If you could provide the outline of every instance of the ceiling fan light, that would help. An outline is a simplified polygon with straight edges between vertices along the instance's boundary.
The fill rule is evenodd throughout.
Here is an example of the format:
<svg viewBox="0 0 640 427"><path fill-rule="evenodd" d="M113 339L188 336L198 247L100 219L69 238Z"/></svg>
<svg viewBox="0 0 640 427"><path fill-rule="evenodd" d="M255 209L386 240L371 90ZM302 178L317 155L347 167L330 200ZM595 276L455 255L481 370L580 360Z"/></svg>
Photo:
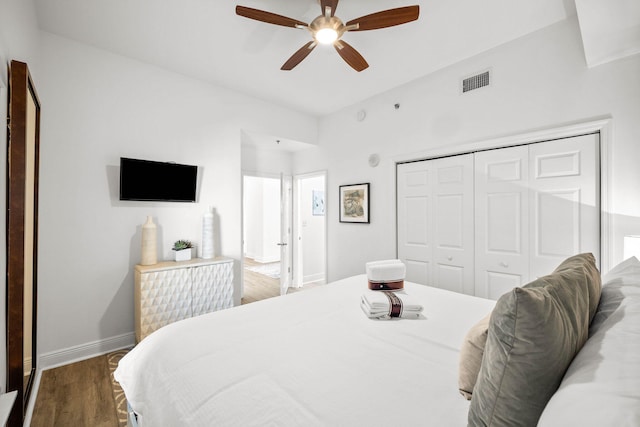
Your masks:
<svg viewBox="0 0 640 427"><path fill-rule="evenodd" d="M322 28L316 32L314 36L317 42L321 44L331 44L337 40L338 36L337 31L332 28Z"/></svg>

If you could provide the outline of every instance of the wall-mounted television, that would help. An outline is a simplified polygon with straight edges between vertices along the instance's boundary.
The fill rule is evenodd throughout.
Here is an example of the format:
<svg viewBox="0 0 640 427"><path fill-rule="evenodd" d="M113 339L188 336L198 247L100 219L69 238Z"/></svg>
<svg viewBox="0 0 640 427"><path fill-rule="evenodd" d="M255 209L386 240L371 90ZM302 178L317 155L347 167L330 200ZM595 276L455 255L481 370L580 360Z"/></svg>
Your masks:
<svg viewBox="0 0 640 427"><path fill-rule="evenodd" d="M120 162L120 200L141 201L196 202L197 166L191 165L127 158L121 157Z"/></svg>

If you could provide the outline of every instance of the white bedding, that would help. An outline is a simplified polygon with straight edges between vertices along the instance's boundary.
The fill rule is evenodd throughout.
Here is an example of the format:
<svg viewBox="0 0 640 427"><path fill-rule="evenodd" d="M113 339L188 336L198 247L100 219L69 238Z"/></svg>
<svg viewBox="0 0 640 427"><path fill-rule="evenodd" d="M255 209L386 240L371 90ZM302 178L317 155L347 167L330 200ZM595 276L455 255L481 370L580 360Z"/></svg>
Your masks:
<svg viewBox="0 0 640 427"><path fill-rule="evenodd" d="M468 329L491 310L496 302L405 282L405 292L425 307L421 319L372 320L366 317L359 306L361 294L367 290L367 276L359 275L314 289L209 314L171 324L148 336L122 360L115 374L125 392L128 402L139 417L140 427L175 426L346 426L362 425L447 426L465 426L467 421L468 403L457 391L459 348Z"/></svg>

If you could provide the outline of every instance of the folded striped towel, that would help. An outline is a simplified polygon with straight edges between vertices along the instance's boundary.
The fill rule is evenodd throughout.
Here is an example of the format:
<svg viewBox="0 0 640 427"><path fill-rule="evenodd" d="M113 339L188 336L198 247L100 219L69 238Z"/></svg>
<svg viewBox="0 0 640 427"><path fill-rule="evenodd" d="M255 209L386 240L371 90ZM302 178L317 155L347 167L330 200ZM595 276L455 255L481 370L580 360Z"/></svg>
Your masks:
<svg viewBox="0 0 640 427"><path fill-rule="evenodd" d="M404 292L374 291L366 291L361 297L360 306L367 317L378 319L389 319L393 317L410 318L416 318L420 317L423 307Z"/></svg>

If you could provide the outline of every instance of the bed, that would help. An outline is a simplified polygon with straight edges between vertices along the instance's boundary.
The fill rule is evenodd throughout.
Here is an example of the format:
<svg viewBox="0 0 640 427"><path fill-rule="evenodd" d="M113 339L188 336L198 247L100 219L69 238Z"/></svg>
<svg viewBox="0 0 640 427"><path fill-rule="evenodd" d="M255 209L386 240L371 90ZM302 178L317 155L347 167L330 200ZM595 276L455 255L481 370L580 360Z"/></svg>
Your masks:
<svg viewBox="0 0 640 427"><path fill-rule="evenodd" d="M353 426L357 425L462 426L469 424L470 403L458 391L460 351L470 329L495 308L497 302L406 282L405 292L424 306L423 315L416 319L373 320L364 315L359 306L361 296L367 289L367 276L358 275L314 289L184 320L164 327L147 337L122 359L115 374L135 415L131 420L141 426ZM630 263L620 265L607 280L619 284L612 296L623 301L606 305L608 311L595 316L601 325L596 346L587 353L605 353L611 360L590 367L591 358L585 357L578 368L569 367L567 384L561 383L558 389L558 403L550 401L551 413L543 413L541 420L547 427L577 420L573 411L582 411L582 425L640 425L640 264L632 258ZM604 366L608 407L603 413L608 416L623 407L623 418L610 418L617 423L593 424L583 410L593 406L576 404L578 393L597 400L602 386L585 387L585 379L598 380L599 367ZM612 348L602 342L602 335L615 335L616 328L625 339L616 338ZM620 369L624 369L624 385L610 384L620 376ZM626 401L621 407L615 404L620 398ZM564 410L573 404L570 415Z"/></svg>

